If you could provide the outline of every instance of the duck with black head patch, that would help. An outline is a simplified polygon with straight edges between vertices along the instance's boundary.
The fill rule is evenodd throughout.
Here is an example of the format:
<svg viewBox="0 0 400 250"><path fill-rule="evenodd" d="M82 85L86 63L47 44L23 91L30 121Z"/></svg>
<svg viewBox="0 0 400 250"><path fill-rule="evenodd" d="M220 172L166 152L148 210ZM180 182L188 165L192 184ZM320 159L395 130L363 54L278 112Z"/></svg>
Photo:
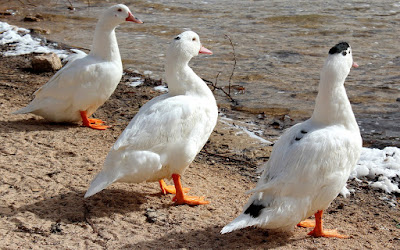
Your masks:
<svg viewBox="0 0 400 250"><path fill-rule="evenodd" d="M320 75L319 91L316 99L315 108L311 118L288 129L274 145L269 161L262 166L262 174L255 189L251 190L253 194L238 217L222 229L221 233L226 233L239 229L251 226L257 226L269 229L274 229L287 231L292 229L297 225L315 227L309 234L315 237L330 237L347 238L347 236L339 234L336 230L324 230L322 226L322 214L343 188L350 174L359 158L362 146L362 140L358 126L344 87L344 82L352 67L359 67L353 61L351 48L347 42L341 42L331 48ZM315 213L315 223L300 222Z"/></svg>

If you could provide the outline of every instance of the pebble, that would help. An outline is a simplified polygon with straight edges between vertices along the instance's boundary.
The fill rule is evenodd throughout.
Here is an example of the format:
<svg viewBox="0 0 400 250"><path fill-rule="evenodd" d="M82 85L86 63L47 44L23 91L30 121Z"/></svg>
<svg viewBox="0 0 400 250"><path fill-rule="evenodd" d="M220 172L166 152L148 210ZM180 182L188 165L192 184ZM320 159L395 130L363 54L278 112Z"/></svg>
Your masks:
<svg viewBox="0 0 400 250"><path fill-rule="evenodd" d="M48 54L38 55L33 57L32 60L32 67L35 72L43 72L54 71L59 70L62 66L60 58L54 53L50 53Z"/></svg>

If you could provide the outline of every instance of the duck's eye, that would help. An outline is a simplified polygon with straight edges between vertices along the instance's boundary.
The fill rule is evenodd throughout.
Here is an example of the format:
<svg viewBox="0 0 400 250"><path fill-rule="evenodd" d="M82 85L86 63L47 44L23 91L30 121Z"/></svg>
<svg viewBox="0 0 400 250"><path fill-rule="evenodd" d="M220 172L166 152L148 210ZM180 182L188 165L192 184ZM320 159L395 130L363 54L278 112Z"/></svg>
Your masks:
<svg viewBox="0 0 400 250"><path fill-rule="evenodd" d="M177 40L180 40L180 37L178 36L173 39Z"/></svg>
<svg viewBox="0 0 400 250"><path fill-rule="evenodd" d="M351 51L347 52L350 54L351 54Z"/></svg>
<svg viewBox="0 0 400 250"><path fill-rule="evenodd" d="M121 12L122 12L122 9L120 8L116 11Z"/></svg>
<svg viewBox="0 0 400 250"><path fill-rule="evenodd" d="M192 41L196 41L196 40L195 36L193 39L192 37Z"/></svg>
<svg viewBox="0 0 400 250"><path fill-rule="evenodd" d="M345 56L347 55L347 52L342 52L342 55Z"/></svg>

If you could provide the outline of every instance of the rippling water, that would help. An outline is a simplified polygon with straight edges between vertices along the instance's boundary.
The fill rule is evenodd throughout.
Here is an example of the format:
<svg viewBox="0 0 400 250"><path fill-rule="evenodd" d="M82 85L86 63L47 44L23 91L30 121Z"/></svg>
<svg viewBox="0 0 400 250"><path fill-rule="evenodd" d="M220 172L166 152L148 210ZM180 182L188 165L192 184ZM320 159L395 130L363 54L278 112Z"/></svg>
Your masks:
<svg viewBox="0 0 400 250"><path fill-rule="evenodd" d="M346 82L347 91L364 134L380 140L384 140L386 144L400 146L400 94L400 1L345 1L339 0L317 1L256 1L223 0L191 1L178 0L172 1L133 1L125 0L131 11L145 23L141 25L128 23L119 26L117 34L125 68L136 69L140 72L151 71L154 78L163 78L163 66L165 59L165 51L171 38L186 29L192 29L200 35L203 45L215 53L211 56L200 56L192 60L191 65L201 77L214 81L220 71L218 83L222 86L227 84L232 70L233 60L232 47L225 35L229 35L234 44L237 63L232 82L245 88L245 92L233 95L240 105L235 108L253 114L288 114L299 119L306 119L312 112L320 71L329 49L339 41L348 41L353 48L354 59L361 67L352 70ZM67 10L68 1L58 0L36 6L22 5L16 1L7 2L0 5L17 10L19 14L8 18L9 22L25 27L41 27L51 31L46 37L73 46L90 48L95 24L98 16L104 8L112 3L91 0L89 8L86 1L73 1L76 11ZM37 23L20 22L23 15L39 13L44 17L44 21ZM227 104L226 98L221 95L218 99L222 106Z"/></svg>

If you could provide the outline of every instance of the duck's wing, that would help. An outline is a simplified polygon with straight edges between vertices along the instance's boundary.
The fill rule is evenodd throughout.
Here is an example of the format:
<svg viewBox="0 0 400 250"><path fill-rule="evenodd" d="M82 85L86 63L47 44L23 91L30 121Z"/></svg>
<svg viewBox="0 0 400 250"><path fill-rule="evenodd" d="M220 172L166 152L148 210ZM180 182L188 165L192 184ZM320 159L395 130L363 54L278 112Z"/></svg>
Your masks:
<svg viewBox="0 0 400 250"><path fill-rule="evenodd" d="M209 120L210 115L207 113L211 112L193 97L185 96L178 96L170 97L167 93L150 101L144 105L132 120L113 146L111 150L118 150L124 147L128 147L133 150L142 150L161 151L166 152L178 145L202 143L203 137L208 137L215 125L216 121ZM200 150L196 147L195 151Z"/></svg>
<svg viewBox="0 0 400 250"><path fill-rule="evenodd" d="M295 125L283 134L281 138L277 141L274 147L269 160L264 166L262 175L257 186L253 191L261 191L274 190L278 187L280 195L303 195L312 192L316 188L325 186L333 182L338 178L348 178L339 175L348 175L352 165L355 164L357 156L359 153L355 142L356 138L352 133L341 126L331 126L323 128L317 128L309 125L309 121Z"/></svg>
<svg viewBox="0 0 400 250"><path fill-rule="evenodd" d="M91 56L80 58L76 58L72 61L68 63L51 78L47 83L37 90L34 94L37 97L50 97L64 99L70 97L70 93L76 91L79 86L83 84L89 85L94 83L98 78L98 76L102 69Z"/></svg>

